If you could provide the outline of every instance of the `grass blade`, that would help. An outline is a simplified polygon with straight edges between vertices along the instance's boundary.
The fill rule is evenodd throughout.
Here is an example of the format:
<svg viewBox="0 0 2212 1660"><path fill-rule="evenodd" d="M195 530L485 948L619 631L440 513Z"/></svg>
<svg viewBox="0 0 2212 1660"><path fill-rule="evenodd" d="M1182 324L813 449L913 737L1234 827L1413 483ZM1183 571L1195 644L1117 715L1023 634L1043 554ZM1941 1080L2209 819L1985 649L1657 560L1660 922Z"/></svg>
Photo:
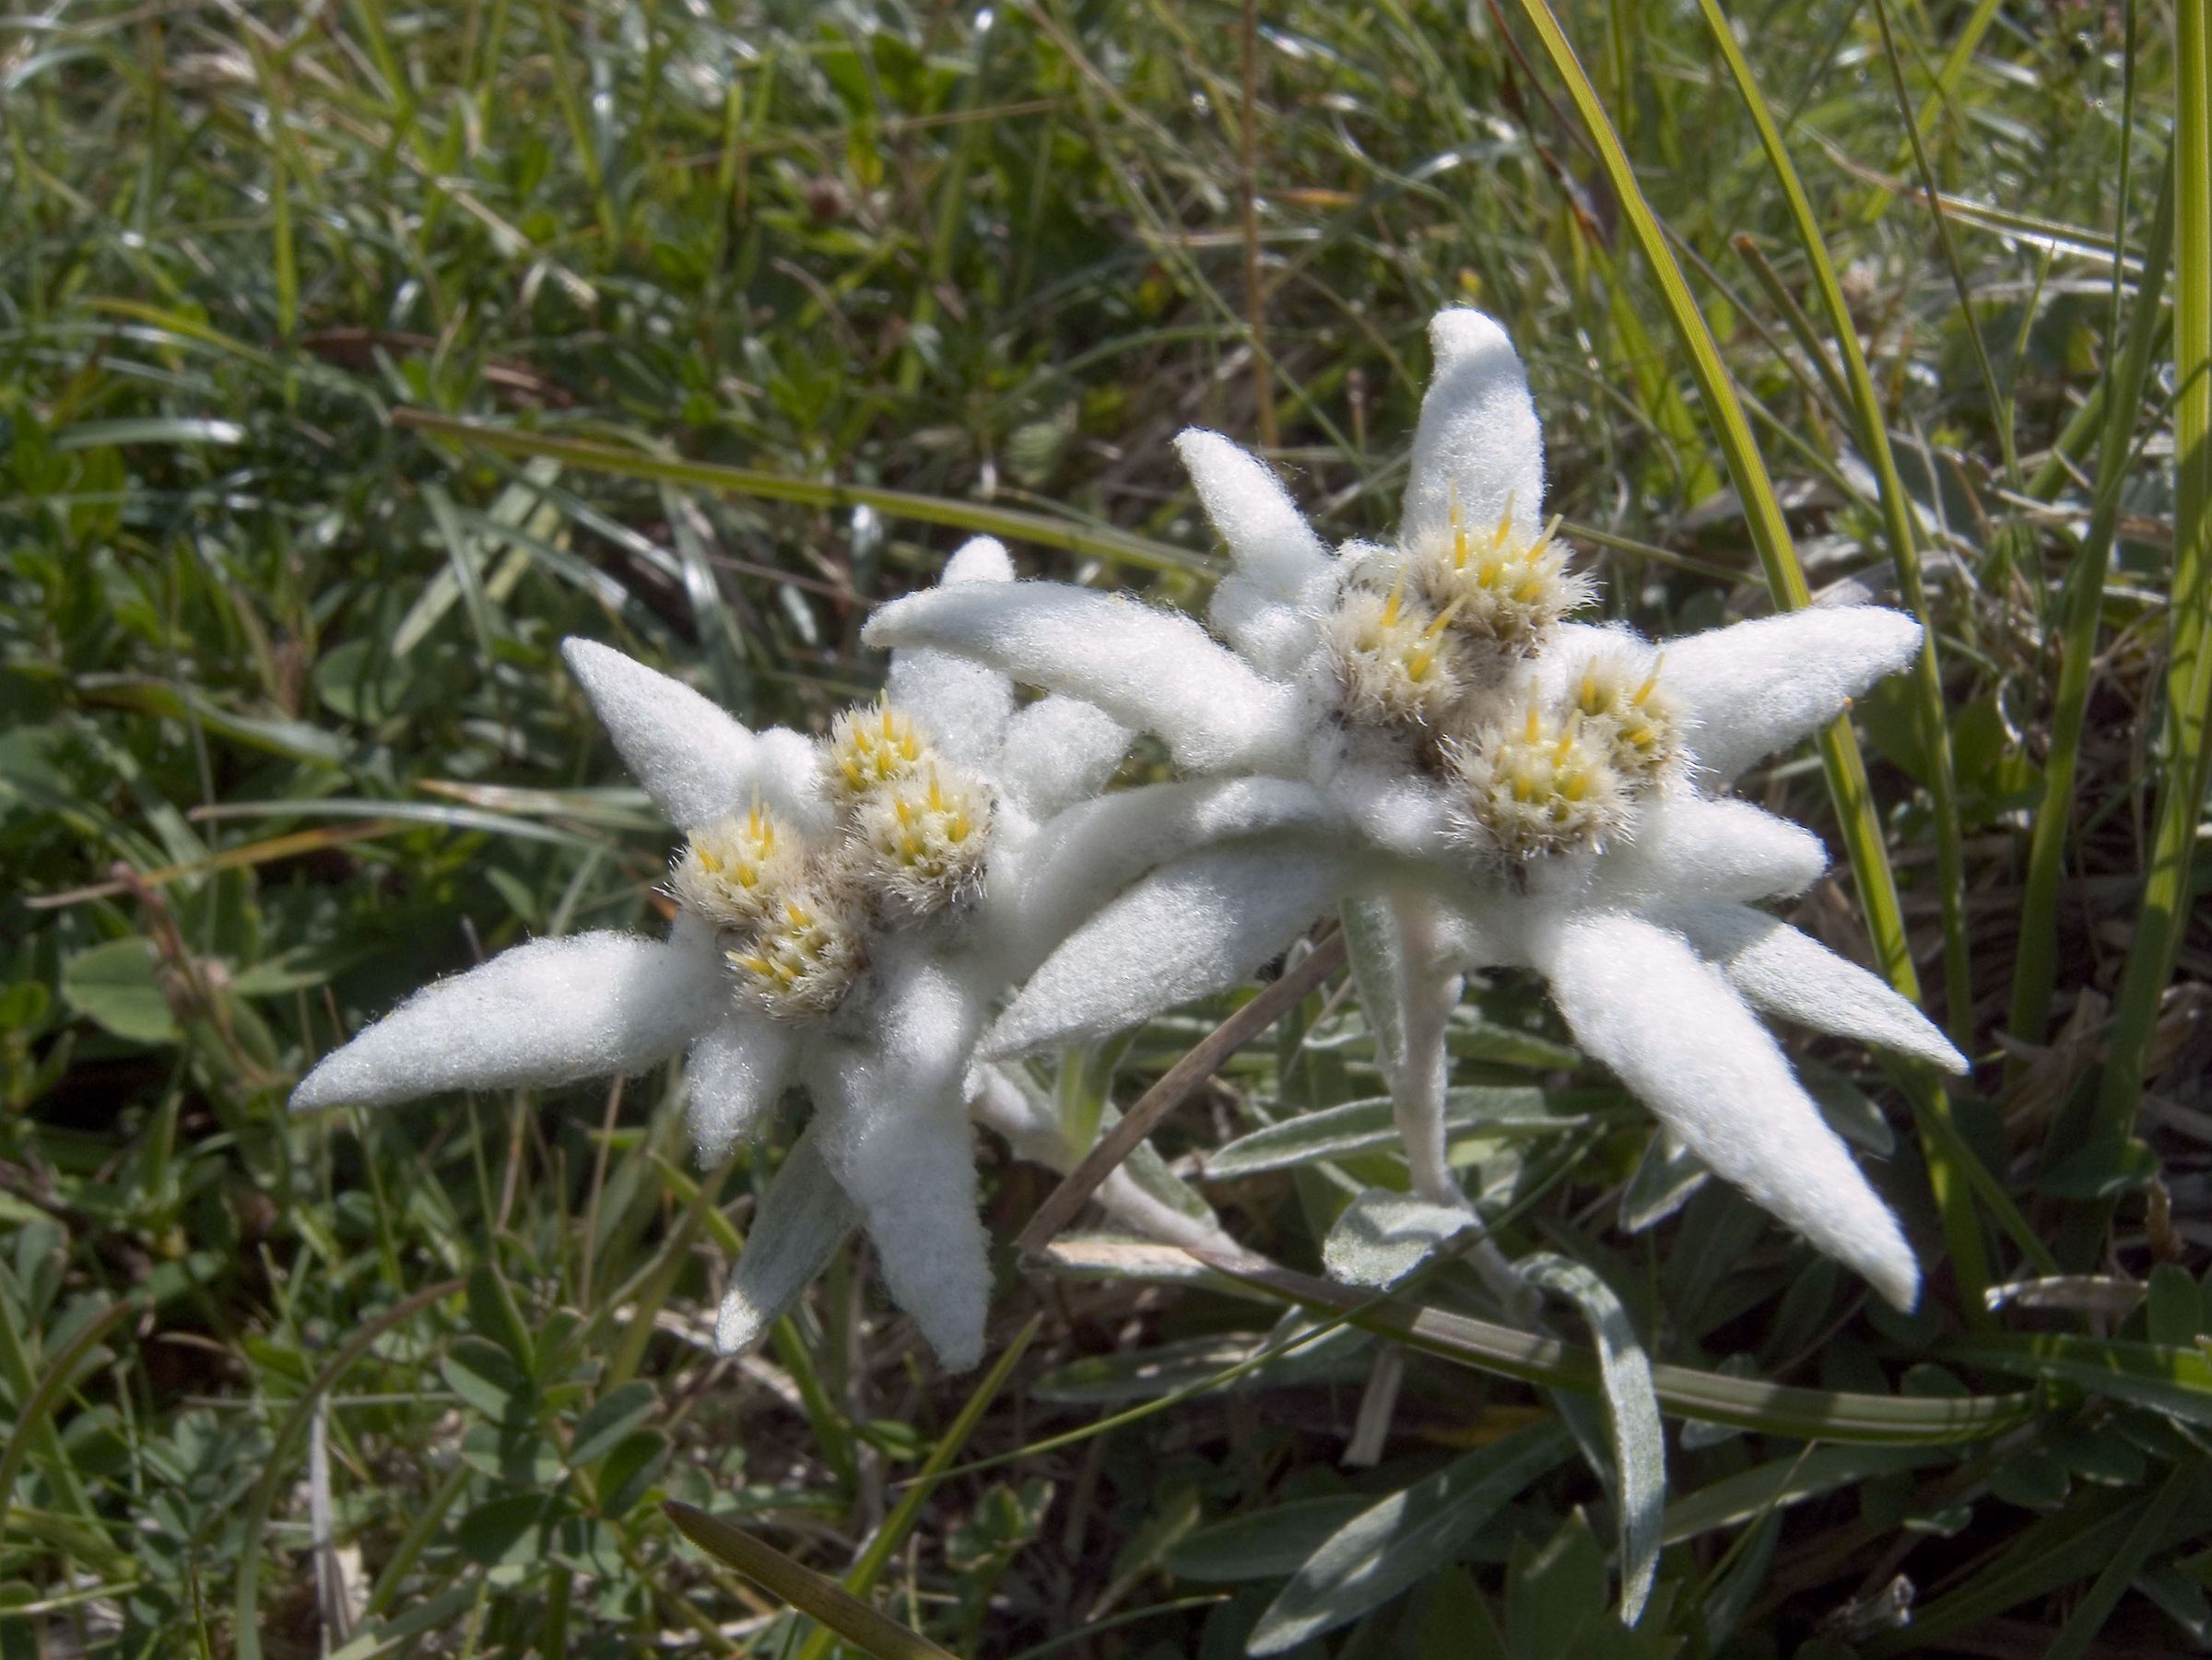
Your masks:
<svg viewBox="0 0 2212 1660"><path fill-rule="evenodd" d="M124 1318L141 1308L137 1301L121 1300L87 1323L53 1359L19 1407L0 1459L0 1538L5 1538L6 1525L17 1481L34 1442L52 1461L82 1515L93 1514L48 1415L64 1394L75 1383L79 1363Z"/></svg>
<svg viewBox="0 0 2212 1660"><path fill-rule="evenodd" d="M2154 837L2139 919L2114 1009L2113 1025L2097 1104L2096 1138L2110 1147L2124 1143L2134 1126L2151 1038L2183 932L2205 785L2207 703L2212 700L2212 0L2180 0L2175 8L2177 121L2172 142L2175 171L2174 333L2176 489L2174 546L2169 598L2170 635Z"/></svg>
<svg viewBox="0 0 2212 1660"><path fill-rule="evenodd" d="M1000 1355L931 1451L919 1472L904 1485L900 1497L866 1545L844 1582L844 1589L857 1596L865 1595L918 1522L923 1507L1004 1387L1038 1331L1041 1316L1033 1315ZM799 1660L825 1660L836 1639L828 1626L818 1629L799 1652Z"/></svg>
<svg viewBox="0 0 2212 1660"><path fill-rule="evenodd" d="M1027 512L899 490L802 479L748 469L658 455L590 440L556 437L403 407L393 413L394 423L433 436L521 456L546 456L586 472L629 477L823 508L870 507L889 517L947 525L1158 571L1186 571L1211 575L1218 567L1212 558L1111 527L1079 525Z"/></svg>
<svg viewBox="0 0 2212 1660"><path fill-rule="evenodd" d="M729 1523L673 1500L662 1507L678 1530L697 1547L758 1583L793 1607L880 1660L953 1660L951 1653L888 1618L830 1581L805 1567Z"/></svg>
<svg viewBox="0 0 2212 1660"><path fill-rule="evenodd" d="M2177 1464L2101 1570L2088 1593L2077 1607L2045 1654L2045 1660L2079 1660L2104 1627L2117 1603L2167 1533L2182 1503L2205 1480L2207 1461L2198 1457Z"/></svg>
<svg viewBox="0 0 2212 1660"><path fill-rule="evenodd" d="M2106 378L2105 418L2090 524L2073 560L2061 630L2059 677L2053 697L2050 745L2044 769L2044 795L2036 813L2022 901L2008 1026L2013 1037L2040 1045L2048 1033L2049 1007L2058 976L2057 910L2099 627L2101 618L2107 568L2116 535L2122 490L2133 455L2132 429L2142 400L2160 325L2162 291L2173 249L2175 171L2171 158L2145 256L2126 341Z"/></svg>
<svg viewBox="0 0 2212 1660"><path fill-rule="evenodd" d="M1922 571L1912 505L1900 475L1888 437L1886 416L1817 216L1778 127L1716 0L1699 0L1712 39L1724 59L1783 193L1831 335L1841 358L1846 408L1854 420L1856 441L1877 477L1884 523L1900 590L1909 611L1926 621L1932 618ZM1917 736L1930 762L1945 946L1947 1022L1955 1043L1971 1053L1972 982L1964 901L1964 863L1956 777L1935 636L1931 627L1915 665ZM1830 359L1822 350L1813 359L1825 372Z"/></svg>
<svg viewBox="0 0 2212 1660"><path fill-rule="evenodd" d="M1690 362L1775 603L1785 610L1809 604L1810 593L1773 486L1719 348L1592 85L1547 0L1522 0L1522 10L1536 31L1591 137L1626 222L1652 268L1665 309ZM1847 720L1838 719L1821 732L1818 744L1881 970L1901 995L1918 1002L1920 990L1896 884L1862 755ZM1938 1137L1925 1156L1943 1216L1963 1309L1976 1321L1989 1272L1965 1172L1957 1169L1948 1144ZM1948 1103L1924 1070L1912 1092L1917 1117L1949 1119Z"/></svg>
<svg viewBox="0 0 2212 1660"><path fill-rule="evenodd" d="M1658 1362L1652 1367L1653 1389L1664 1413L1723 1426L1829 1442L1885 1445L1945 1444L1979 1441L2024 1421L2034 1412L2036 1397L2030 1394L1953 1397L1891 1396L1802 1388ZM1465 1366L1539 1384L1595 1395L1602 1387L1599 1360L1593 1351L1555 1339L1386 1297L1369 1296L1316 1277L1244 1259L1193 1252L1220 1274L1290 1303L1345 1315L1350 1323Z"/></svg>

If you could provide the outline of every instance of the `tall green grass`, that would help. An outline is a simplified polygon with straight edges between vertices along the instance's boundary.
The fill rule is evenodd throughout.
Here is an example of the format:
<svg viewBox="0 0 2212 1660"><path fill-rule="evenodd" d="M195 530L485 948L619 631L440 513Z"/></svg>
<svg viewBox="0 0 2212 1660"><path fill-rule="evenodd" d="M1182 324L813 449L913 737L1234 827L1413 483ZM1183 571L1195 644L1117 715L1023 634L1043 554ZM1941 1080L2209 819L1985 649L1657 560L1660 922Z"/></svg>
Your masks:
<svg viewBox="0 0 2212 1660"><path fill-rule="evenodd" d="M2206 700L2212 698L2212 131L2205 6L1572 5L830 9L525 3L150 8L96 1L0 20L0 1652L295 1655L925 1653L1213 1656L1312 1629L1299 1654L1716 1655L2178 1652L2206 1640L2205 1096ZM1746 789L1819 827L1847 865L1794 918L1931 1000L1980 1069L1950 1090L1845 1046L1787 1039L1936 1269L1923 1312L1898 1317L1681 1161L1511 977L1473 993L1456 1035L1454 1151L1507 1249L1578 1264L1609 1358L1641 1347L1668 1432L1655 1589L1633 1634L1606 1625L1643 1535L1599 1416L1600 1350L1500 1324L1477 1273L1446 1252L1386 1297L1350 1292L1310 1272L1352 1194L1405 1179L1380 1134L1371 1038L1327 982L1242 1047L1153 1139L1276 1266L1240 1274L1073 1232L1001 1273L995 1372L940 1377L851 1249L747 1362L714 1358L705 1318L787 1134L712 1172L690 1170L672 1079L297 1121L281 1105L300 1070L408 989L531 934L652 924L665 848L554 651L581 631L677 670L753 722L813 723L881 674L856 641L870 603L928 577L964 534L1006 536L1026 568L1195 604L1217 567L1167 441L1193 421L1263 443L1332 536L1388 530L1437 307L1493 311L1530 356L1556 501L1622 618L1664 634L1840 592L1904 604L1930 625L1917 668ZM1036 1084L1103 1122L1232 1011L1173 1016ZM1010 1242L1045 1200L1050 1178L986 1148L988 1223Z"/></svg>

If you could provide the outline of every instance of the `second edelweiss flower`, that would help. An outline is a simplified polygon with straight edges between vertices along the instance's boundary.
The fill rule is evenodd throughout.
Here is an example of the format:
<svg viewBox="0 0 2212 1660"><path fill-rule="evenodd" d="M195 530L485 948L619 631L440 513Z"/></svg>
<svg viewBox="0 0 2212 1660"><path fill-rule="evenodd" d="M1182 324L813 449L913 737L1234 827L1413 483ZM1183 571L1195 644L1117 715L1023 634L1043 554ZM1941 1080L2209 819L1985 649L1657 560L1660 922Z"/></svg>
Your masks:
<svg viewBox="0 0 2212 1660"><path fill-rule="evenodd" d="M1917 1297L1912 1250L1750 1008L1959 1067L1964 1064L1919 1012L1871 975L1755 906L1804 889L1826 865L1816 838L1746 803L1712 795L1754 759L1799 741L1918 649L1918 624L1880 607L1815 607L1654 647L1630 632L1566 621L1593 594L1544 522L1541 433L1520 360L1498 324L1473 311L1450 311L1431 324L1437 366L1421 411L1398 536L1329 553L1264 464L1211 432L1185 432L1178 446L1234 563L1209 611L1224 646L1188 618L1059 583L917 595L884 609L869 626L875 642L960 652L1159 735L1184 771L1280 781L1218 824L1221 844L1164 862L1046 960L984 1042L1004 1054L1117 1029L1241 980L1340 902L1417 1189L1437 1202L1464 1203L1444 1148L1445 1022L1468 970L1522 966L1543 973L1580 1044L1616 1071L1705 1162L1903 1305Z"/></svg>

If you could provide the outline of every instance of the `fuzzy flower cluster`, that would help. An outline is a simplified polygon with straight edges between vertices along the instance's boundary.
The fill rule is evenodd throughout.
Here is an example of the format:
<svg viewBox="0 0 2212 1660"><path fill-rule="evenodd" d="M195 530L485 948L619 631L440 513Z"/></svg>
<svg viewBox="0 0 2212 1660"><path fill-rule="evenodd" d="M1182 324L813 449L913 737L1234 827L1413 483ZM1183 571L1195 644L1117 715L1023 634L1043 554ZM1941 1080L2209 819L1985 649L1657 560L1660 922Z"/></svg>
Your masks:
<svg viewBox="0 0 2212 1660"><path fill-rule="evenodd" d="M1569 620L1594 594L1541 514L1542 437L1521 362L1500 328L1479 312L1453 310L1434 320L1435 375L1422 406L1399 533L1390 544L1325 547L1265 465L1213 432L1186 431L1178 447L1234 564L1210 606L1217 640L1190 619L1077 587L1041 583L912 595L879 611L867 635L875 643L956 652L1159 736L1184 773L1247 786L1217 843L1162 863L1048 957L983 1041L1000 1057L1112 1031L1239 982L1327 911L1340 908L1417 1191L1436 1203L1465 1203L1445 1148L1446 1023L1468 973L1510 967L1539 972L1583 1050L1610 1066L1705 1163L1903 1306L1916 1301L1919 1272L1909 1244L1753 1011L1878 1043L1956 1070L1964 1063L1920 1012L1876 978L1759 907L1803 891L1826 867L1810 834L1724 792L1746 765L1805 737L1918 650L1918 624L1878 606L1813 607L1656 646L1626 630Z"/></svg>
<svg viewBox="0 0 2212 1660"><path fill-rule="evenodd" d="M1172 1006L1234 986L1332 910L1339 912L1416 1191L1432 1204L1466 1204L1446 1147L1447 1026L1468 975L1511 968L1541 974L1571 1031L1714 1171L1905 1307L1917 1298L1918 1268L1902 1231L1795 1077L1759 1013L1962 1067L1942 1034L1886 984L1761 908L1804 890L1827 863L1811 834L1727 793L1744 768L1810 734L1918 649L1919 625L1878 606L1818 606L1668 642L1572 619L1595 595L1543 510L1542 436L1518 355L1489 318L1453 310L1432 324L1436 373L1422 405L1399 530L1388 543L1326 547L1264 464L1214 432L1186 431L1177 447L1233 560L1202 625L1117 594L1018 581L995 542L963 547L938 585L883 607L866 637L892 653L884 698L838 715L826 737L747 730L694 692L602 646L571 640L565 656L626 762L681 836L668 879L677 915L665 939L610 933L534 941L420 993L324 1060L299 1086L295 1106L374 1105L443 1089L517 1087L634 1071L682 1051L691 1127L702 1158L718 1159L796 1088L813 1111L760 1209L718 1326L725 1348L747 1345L856 1225L872 1235L888 1288L948 1366L981 1356L990 1276L977 1208L971 1119L1063 1170L1084 1154L1008 1061L1122 1031ZM1209 1219L1123 1169L1099 1193L1121 1219L1166 1239L1233 1249ZM1126 791L1105 787L1136 732L1161 739L1180 777ZM1047 694L1018 707L1017 682Z"/></svg>
<svg viewBox="0 0 2212 1660"><path fill-rule="evenodd" d="M571 640L563 653L626 763L682 837L667 884L678 912L665 939L609 932L531 941L419 993L320 1062L293 1093L294 1107L378 1106L437 1091L542 1086L638 1071L681 1051L692 1134L703 1160L719 1160L796 1085L813 1106L735 1275L717 1331L725 1349L747 1348L855 1225L868 1230L888 1287L948 1367L971 1366L982 1353L990 1274L977 1206L970 1118L990 1124L1025 1155L1065 1170L1083 1155L1006 1074L976 1064L975 1039L993 1008L1049 948L1149 866L1211 834L1206 796L1176 784L1098 799L1132 735L1089 705L1051 696L1018 708L1005 676L927 649L894 653L884 699L839 715L825 740L778 728L754 734L691 689L595 642ZM1156 1236L1230 1248L1212 1223L1117 1172L1098 1196L1120 1220ZM946 585L1009 583L1005 549L982 539L947 563Z"/></svg>
<svg viewBox="0 0 2212 1660"><path fill-rule="evenodd" d="M866 964L870 937L944 912L979 893L990 843L992 800L982 782L939 754L923 725L886 698L871 707L841 712L821 751L824 793L838 806L837 819L825 835L814 839L759 803L693 830L672 864L670 889L681 906L714 929L738 991L771 1018L788 1022L818 1020L835 1012Z"/></svg>

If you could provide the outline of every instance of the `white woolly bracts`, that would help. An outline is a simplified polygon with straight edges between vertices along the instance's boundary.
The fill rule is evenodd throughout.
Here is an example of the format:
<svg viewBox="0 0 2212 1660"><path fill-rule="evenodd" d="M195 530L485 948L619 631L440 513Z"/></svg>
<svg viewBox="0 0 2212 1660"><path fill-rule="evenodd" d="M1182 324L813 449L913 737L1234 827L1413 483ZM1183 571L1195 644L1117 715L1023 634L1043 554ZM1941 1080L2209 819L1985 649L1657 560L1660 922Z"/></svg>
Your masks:
<svg viewBox="0 0 2212 1660"><path fill-rule="evenodd" d="M912 595L877 613L866 636L877 644L957 653L1159 735L1184 773L1273 786L1279 825L1228 827L1220 845L1166 860L1049 956L984 1042L986 1054L1010 1054L1129 1026L1182 1000L1232 986L1334 904L1359 905L1394 944L1394 993L1401 1052L1381 1054L1417 1191L1436 1203L1465 1202L1444 1154L1444 1019L1464 971L1512 965L1542 972L1580 1045L1610 1066L1710 1166L1903 1307L1917 1299L1918 1267L1900 1230L1795 1077L1752 1007L1959 1069L1965 1063L1918 1010L1873 976L1755 907L1802 890L1826 865L1814 837L1746 803L1714 795L1747 764L1805 737L1918 650L1918 623L1877 606L1816 607L1653 646L1627 630L1568 620L1594 593L1542 515L1542 436L1520 359L1496 322L1458 309L1433 320L1435 373L1422 406L1398 536L1330 554L1265 465L1214 432L1186 431L1177 446L1233 562L1209 609L1218 641L1189 619L1081 589L1038 583ZM1208 940L1156 973L1162 937Z"/></svg>
<svg viewBox="0 0 2212 1660"><path fill-rule="evenodd" d="M539 1086L634 1071L686 1050L689 1123L702 1160L718 1160L795 1085L813 1101L806 1153L872 1235L888 1287L949 1369L971 1367L982 1354L990 1273L977 1205L969 1109L982 1085L972 1052L989 1009L1056 942L1156 858L1205 835L1209 821L1182 784L1127 793L1108 821L1088 814L1131 738L1128 730L1083 704L1050 697L1018 712L1006 677L937 652L895 653L884 699L841 714L822 742L783 730L751 733L698 693L601 645L571 639L563 653L626 762L682 836L667 881L678 912L665 939L607 932L530 942L419 992L317 1065L292 1095L295 1108L382 1104L440 1090ZM1006 584L1012 569L1001 547L972 541L947 565L947 584ZM720 1329L759 1335L762 1311L745 1302L756 1276L739 1274ZM1140 1229L1161 1221L1158 1205L1124 1183L1100 1195Z"/></svg>

